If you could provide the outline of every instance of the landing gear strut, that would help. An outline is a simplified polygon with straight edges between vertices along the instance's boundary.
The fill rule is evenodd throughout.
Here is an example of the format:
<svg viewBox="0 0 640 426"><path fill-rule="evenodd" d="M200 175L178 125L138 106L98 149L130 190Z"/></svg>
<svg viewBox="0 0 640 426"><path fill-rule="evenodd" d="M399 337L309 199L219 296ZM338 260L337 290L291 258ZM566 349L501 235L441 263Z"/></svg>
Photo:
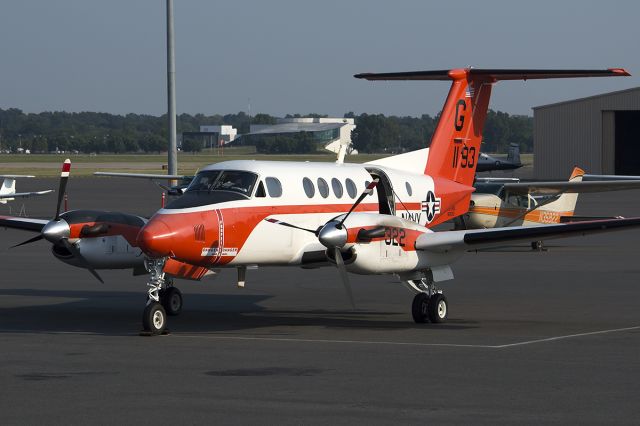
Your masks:
<svg viewBox="0 0 640 426"><path fill-rule="evenodd" d="M148 283L148 294L147 303L143 312L143 316L142 321L144 334L157 335L162 334L167 332L167 315L174 316L180 314L183 304L183 299L180 290L173 286L171 278L166 278L163 270L166 258L158 259L145 259L145 266L150 275Z"/></svg>
<svg viewBox="0 0 640 426"><path fill-rule="evenodd" d="M416 323L424 323L428 322L437 323L441 323L446 321L448 314L448 302L442 291L436 287L432 280L423 279L419 281L413 281L412 285L416 287L421 291L414 298L412 305L412 314L413 318Z"/></svg>

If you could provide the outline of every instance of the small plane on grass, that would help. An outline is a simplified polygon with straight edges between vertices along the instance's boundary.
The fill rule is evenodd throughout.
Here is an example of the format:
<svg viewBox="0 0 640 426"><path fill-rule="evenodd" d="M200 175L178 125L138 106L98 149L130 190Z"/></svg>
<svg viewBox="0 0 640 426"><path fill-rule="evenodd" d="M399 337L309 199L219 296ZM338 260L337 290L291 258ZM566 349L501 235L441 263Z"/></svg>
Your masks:
<svg viewBox="0 0 640 426"><path fill-rule="evenodd" d="M640 189L640 180L583 181L584 171L576 166L567 182L521 182L517 179L488 179L478 178L473 186L477 189L472 195L468 212L455 219L456 229L477 229L516 226L531 226L598 218L574 216L574 213L579 193L605 192L636 189Z"/></svg>
<svg viewBox="0 0 640 426"><path fill-rule="evenodd" d="M640 227L640 218L598 220L575 223L489 229L442 231L435 232L430 228L467 212L471 198L483 128L493 84L501 80L527 80L548 78L629 76L623 69L595 70L510 70L461 68L450 70L355 75L367 80L444 80L452 83L427 156L426 148L363 164L257 161L228 161L206 166L198 172L183 195L161 209L146 223L142 218L127 216L124 220L135 222L129 227L121 227L122 221L102 220L96 215L82 219L72 212L56 215L53 220L28 224L41 234L30 241L45 238L86 261L84 267L94 267L82 251L83 244L99 233L124 236L133 254L130 260L141 250L148 273L148 300L143 312L143 329L150 335L164 333L168 315L181 313L182 297L172 278L199 280L221 268L236 268L238 286L245 286L247 268L259 266L290 266L310 268L326 265L335 265L351 303L355 305L347 274L391 274L416 293L410 308L414 321L439 323L446 320L449 312L447 299L437 284L453 278L451 264L470 250L502 245L506 242L556 238ZM14 218L0 218L0 225L26 228L25 222ZM83 228L89 233L89 238L82 238Z"/></svg>
<svg viewBox="0 0 640 426"><path fill-rule="evenodd" d="M26 198L34 196L39 196L47 194L53 192L53 190L47 190L31 192L16 192L16 179L32 178L36 177L32 175L0 175L3 180L2 186L0 188L0 203L5 204L9 201L13 201L17 198Z"/></svg>

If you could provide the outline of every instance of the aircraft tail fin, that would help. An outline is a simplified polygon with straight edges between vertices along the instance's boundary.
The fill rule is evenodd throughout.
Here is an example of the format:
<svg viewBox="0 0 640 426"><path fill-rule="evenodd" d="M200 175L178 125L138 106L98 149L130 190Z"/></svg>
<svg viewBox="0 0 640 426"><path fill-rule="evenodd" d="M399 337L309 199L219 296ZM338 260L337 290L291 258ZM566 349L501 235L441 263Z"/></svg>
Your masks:
<svg viewBox="0 0 640 426"><path fill-rule="evenodd" d="M16 193L15 184L15 179L7 177L5 177L2 184L0 188L0 196L4 196L0 199L0 203L4 204L8 201L12 201L12 198L7 198L6 196L11 195Z"/></svg>
<svg viewBox="0 0 640 426"><path fill-rule="evenodd" d="M15 194L16 190L15 189L15 179L6 177L3 181L2 185L0 188L0 195L8 195Z"/></svg>
<svg viewBox="0 0 640 426"><path fill-rule="evenodd" d="M435 178L443 178L465 186L472 186L479 154L483 128L486 117L493 84L501 80L522 80L560 78L585 77L630 76L628 72L620 68L601 70L541 70L519 69L487 69L461 68L449 70L405 72L391 73L368 73L355 75L355 77L370 80L431 80L452 81L438 124L432 138L424 173Z"/></svg>
<svg viewBox="0 0 640 426"><path fill-rule="evenodd" d="M578 198L579 193L564 193L555 201L546 205L544 209L561 213L564 216L572 216L574 213ZM582 181L585 171L576 166L573 170L568 182L578 182Z"/></svg>
<svg viewBox="0 0 640 426"><path fill-rule="evenodd" d="M507 156L507 161L511 163L516 165L521 164L520 155L520 151L519 144L515 143L511 143L509 147L509 148Z"/></svg>
<svg viewBox="0 0 640 426"><path fill-rule="evenodd" d="M451 86L430 144L423 173L433 178L436 192L441 195L437 197L431 192L431 200L439 200L439 214L432 220L427 221L432 226L465 213L468 209L479 156L483 130L493 85L500 80L524 80L558 78L630 76L628 72L621 68L601 70L569 70L487 69L461 68L452 70L359 74L354 77L370 80L438 80L451 81ZM412 156L406 163L415 163L416 157ZM386 161L392 161L395 157L390 157Z"/></svg>

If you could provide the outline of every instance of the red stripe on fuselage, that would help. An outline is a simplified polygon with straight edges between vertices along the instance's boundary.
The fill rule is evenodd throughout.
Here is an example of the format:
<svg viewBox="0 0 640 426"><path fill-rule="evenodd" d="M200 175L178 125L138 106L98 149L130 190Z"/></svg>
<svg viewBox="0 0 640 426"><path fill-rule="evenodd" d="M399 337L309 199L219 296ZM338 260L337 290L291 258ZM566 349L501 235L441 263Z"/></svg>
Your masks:
<svg viewBox="0 0 640 426"><path fill-rule="evenodd" d="M169 255L181 261L195 265L210 266L224 265L232 261L236 256L223 253L223 249L241 251L250 235L261 221L270 216L297 214L298 215L326 213L338 215L346 213L352 205L348 204L314 204L312 205L268 206L257 206L203 210L195 212L158 213L150 220L145 232L140 233L142 241L138 242L148 254L158 256ZM362 212L378 212L378 203L360 204L355 210ZM205 229L205 242L195 240L194 226L203 225ZM420 210L420 203L405 203L406 208ZM151 229L163 229L162 235L149 235ZM212 256L202 256L203 249L211 249ZM406 248L413 247L413 242Z"/></svg>

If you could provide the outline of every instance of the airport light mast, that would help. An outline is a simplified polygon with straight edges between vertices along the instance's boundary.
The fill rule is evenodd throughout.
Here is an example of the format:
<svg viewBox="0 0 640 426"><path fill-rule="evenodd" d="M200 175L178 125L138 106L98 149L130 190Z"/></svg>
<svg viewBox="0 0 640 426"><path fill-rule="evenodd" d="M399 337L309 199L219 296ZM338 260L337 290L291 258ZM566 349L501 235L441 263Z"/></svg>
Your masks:
<svg viewBox="0 0 640 426"><path fill-rule="evenodd" d="M176 123L175 79L175 56L174 47L175 43L174 36L173 5L173 0L167 0L166 4L167 10L167 77L168 99L168 122L169 130L168 165L168 174L173 175L177 174L177 146Z"/></svg>

